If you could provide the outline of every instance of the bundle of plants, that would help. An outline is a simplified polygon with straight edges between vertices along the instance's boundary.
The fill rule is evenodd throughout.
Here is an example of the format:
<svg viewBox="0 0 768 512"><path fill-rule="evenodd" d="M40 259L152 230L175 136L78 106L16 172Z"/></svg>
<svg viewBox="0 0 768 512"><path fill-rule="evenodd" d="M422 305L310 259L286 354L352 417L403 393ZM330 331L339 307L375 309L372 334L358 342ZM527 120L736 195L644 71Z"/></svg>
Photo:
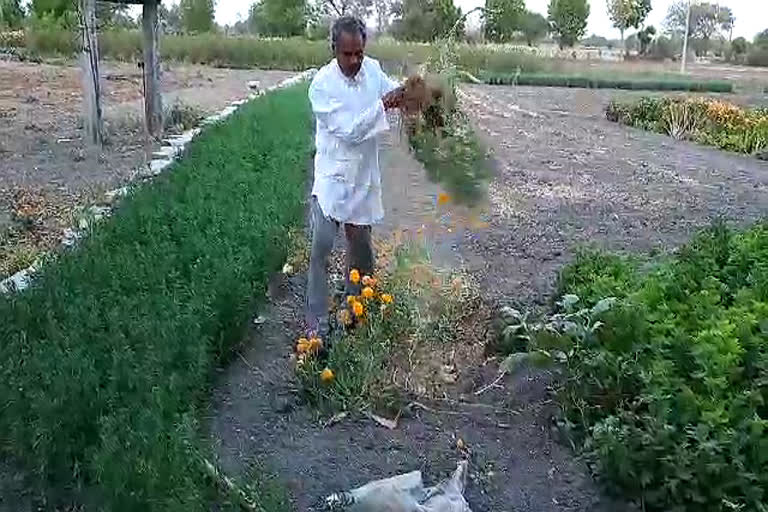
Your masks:
<svg viewBox="0 0 768 512"><path fill-rule="evenodd" d="M470 204L478 202L484 195L485 185L491 174L487 153L475 137L467 117L459 110L454 84L448 74L411 75L405 82L405 96L401 111L403 119L403 128L415 156L424 166L430 181L441 183L456 202Z"/></svg>

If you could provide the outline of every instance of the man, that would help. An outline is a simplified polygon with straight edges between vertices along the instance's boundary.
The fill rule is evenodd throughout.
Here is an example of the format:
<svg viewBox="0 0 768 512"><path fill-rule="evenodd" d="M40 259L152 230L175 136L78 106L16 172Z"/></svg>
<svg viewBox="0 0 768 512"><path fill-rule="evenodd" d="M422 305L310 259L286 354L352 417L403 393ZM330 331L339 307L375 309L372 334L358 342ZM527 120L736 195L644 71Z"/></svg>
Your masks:
<svg viewBox="0 0 768 512"><path fill-rule="evenodd" d="M343 227L346 237L347 294L359 295L359 284L349 282L349 271L356 268L363 276L374 271L374 258L370 227L382 219L383 211L377 137L389 129L385 111L399 107L403 99L403 89L386 75L377 61L365 56L366 30L364 23L357 18L346 16L335 21L331 33L331 46L336 58L317 73L310 87L309 96L316 122L316 151L311 206L312 243L308 283L306 320L309 334L324 337L328 331L328 291L327 264L338 228Z"/></svg>

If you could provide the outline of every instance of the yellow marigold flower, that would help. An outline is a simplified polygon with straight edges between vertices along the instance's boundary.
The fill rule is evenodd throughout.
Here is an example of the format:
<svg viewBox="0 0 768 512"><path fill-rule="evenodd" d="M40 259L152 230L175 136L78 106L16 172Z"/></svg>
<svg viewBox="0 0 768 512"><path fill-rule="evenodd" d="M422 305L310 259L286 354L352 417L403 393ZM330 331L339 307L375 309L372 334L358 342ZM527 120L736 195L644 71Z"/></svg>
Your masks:
<svg viewBox="0 0 768 512"><path fill-rule="evenodd" d="M361 278L360 273L357 269L352 269L350 272L350 280L353 284L357 284L360 283Z"/></svg>
<svg viewBox="0 0 768 512"><path fill-rule="evenodd" d="M381 297L382 302L386 304L390 304L392 303L394 299L392 295L390 294L382 294Z"/></svg>
<svg viewBox="0 0 768 512"><path fill-rule="evenodd" d="M369 285L362 290L362 295L365 299L369 299L373 298L374 295L374 291Z"/></svg>
<svg viewBox="0 0 768 512"><path fill-rule="evenodd" d="M360 316L361 318L364 313L364 309L363 305L359 302L355 302L352 307L354 315L359 318Z"/></svg>
<svg viewBox="0 0 768 512"><path fill-rule="evenodd" d="M326 368L321 372L320 377L323 383L330 383L335 377L334 371L329 368Z"/></svg>
<svg viewBox="0 0 768 512"><path fill-rule="evenodd" d="M300 338L297 343L297 345L296 349L299 354L302 354L306 352L309 348L309 342L310 341L305 338Z"/></svg>
<svg viewBox="0 0 768 512"><path fill-rule="evenodd" d="M354 303L358 301L358 298L355 296L349 295L351 296L347 296L347 302L348 306L352 307Z"/></svg>

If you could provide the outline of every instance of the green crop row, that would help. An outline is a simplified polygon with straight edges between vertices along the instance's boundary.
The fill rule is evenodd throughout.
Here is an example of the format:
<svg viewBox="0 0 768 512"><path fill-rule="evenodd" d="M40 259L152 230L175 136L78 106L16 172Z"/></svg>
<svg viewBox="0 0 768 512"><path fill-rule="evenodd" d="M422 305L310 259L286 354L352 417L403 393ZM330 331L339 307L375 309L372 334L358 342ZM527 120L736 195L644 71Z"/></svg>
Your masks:
<svg viewBox="0 0 768 512"><path fill-rule="evenodd" d="M765 512L768 501L768 224L762 222L744 231L732 231L720 223L705 231L673 256L648 261L592 251L583 252L561 275L562 315L541 332L534 345L561 355L567 371L560 393L571 438L581 443L601 478L624 496L637 499L647 511L716 512L735 510Z"/></svg>
<svg viewBox="0 0 768 512"><path fill-rule="evenodd" d="M161 58L175 61L238 68L250 68L300 70L324 65L331 57L328 43L324 41L311 41L299 38L285 39L259 39L251 37L230 37L217 34L196 35L167 35L162 37L160 44ZM459 45L458 58L461 68L472 73L488 70L495 72L511 72L518 68L528 71L538 71L556 66L554 61L538 57L524 51L509 49L503 51L484 46L470 45ZM23 33L19 31L5 43L9 46L24 47L29 55L47 56L52 55L72 57L79 49L79 40L76 34L60 29L38 31L30 29ZM389 71L401 74L411 67L425 62L437 56L437 49L430 44L404 43L386 40L370 42L368 49L369 53L380 60ZM142 37L139 31L106 31L99 34L100 53L103 57L121 60L140 60L142 56Z"/></svg>
<svg viewBox="0 0 768 512"><path fill-rule="evenodd" d="M594 77L573 75L528 73L519 73L521 74L491 75L485 77L485 82L492 85L511 85L607 89L640 90L671 91L714 92L727 93L733 92L733 84L726 81L700 81L669 79L651 79Z"/></svg>
<svg viewBox="0 0 768 512"><path fill-rule="evenodd" d="M268 278L286 258L289 228L302 224L307 163L311 145L311 120L305 87L299 86L251 101L225 122L211 126L191 144L186 156L152 184L139 189L125 199L113 217L97 225L77 249L62 253L47 265L29 290L0 300L0 450L14 456L54 489L66 488L82 494L76 499L93 510L207 511L204 477L196 453L196 411L204 402L213 367L238 340L264 294Z"/></svg>

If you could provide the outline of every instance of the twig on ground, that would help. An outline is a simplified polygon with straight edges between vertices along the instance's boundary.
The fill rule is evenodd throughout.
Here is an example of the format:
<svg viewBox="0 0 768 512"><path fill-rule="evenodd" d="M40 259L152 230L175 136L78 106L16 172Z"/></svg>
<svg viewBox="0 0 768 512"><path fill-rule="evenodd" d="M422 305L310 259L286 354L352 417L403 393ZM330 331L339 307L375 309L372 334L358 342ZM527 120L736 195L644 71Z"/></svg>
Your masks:
<svg viewBox="0 0 768 512"><path fill-rule="evenodd" d="M206 459L203 459L203 466L206 474L220 487L228 492L237 494L242 509L249 511L259 511L263 509L256 505L251 499L245 491L236 484L228 477L220 472L211 462Z"/></svg>
<svg viewBox="0 0 768 512"><path fill-rule="evenodd" d="M495 387L503 387L498 384L503 380L506 374L505 372L499 374L495 380L486 386L475 392L475 396L478 396Z"/></svg>

